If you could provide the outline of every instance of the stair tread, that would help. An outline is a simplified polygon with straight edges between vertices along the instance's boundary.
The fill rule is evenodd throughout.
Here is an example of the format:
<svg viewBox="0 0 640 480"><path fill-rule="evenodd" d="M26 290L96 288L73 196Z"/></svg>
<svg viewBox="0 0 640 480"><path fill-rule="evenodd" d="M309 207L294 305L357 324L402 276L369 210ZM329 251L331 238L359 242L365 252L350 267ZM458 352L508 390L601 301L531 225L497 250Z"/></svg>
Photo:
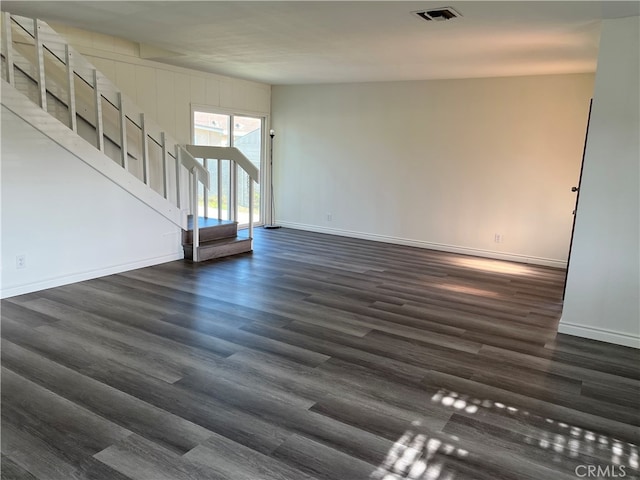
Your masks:
<svg viewBox="0 0 640 480"><path fill-rule="evenodd" d="M211 218L198 217L198 226L200 229L207 228L212 228L229 225L237 224L237 222L233 221ZM193 216L188 217L187 231L192 231L194 226L193 221Z"/></svg>
<svg viewBox="0 0 640 480"><path fill-rule="evenodd" d="M238 223L234 221L223 220L199 217L198 222L199 227L198 234L201 244L215 240L236 237L238 233ZM192 228L188 230L183 230L182 239L183 245L189 245L193 243L194 232ZM193 220L190 216L189 221L190 228L193 224Z"/></svg>
<svg viewBox="0 0 640 480"><path fill-rule="evenodd" d="M246 236L235 236L202 242L198 247L198 261L204 261L251 252L252 250L252 239ZM185 260L190 261L193 253L193 245L184 245Z"/></svg>
<svg viewBox="0 0 640 480"><path fill-rule="evenodd" d="M249 241L250 238L242 236L237 236L233 237L229 237L208 241L204 242L200 242L199 248L213 247L237 242L245 241Z"/></svg>

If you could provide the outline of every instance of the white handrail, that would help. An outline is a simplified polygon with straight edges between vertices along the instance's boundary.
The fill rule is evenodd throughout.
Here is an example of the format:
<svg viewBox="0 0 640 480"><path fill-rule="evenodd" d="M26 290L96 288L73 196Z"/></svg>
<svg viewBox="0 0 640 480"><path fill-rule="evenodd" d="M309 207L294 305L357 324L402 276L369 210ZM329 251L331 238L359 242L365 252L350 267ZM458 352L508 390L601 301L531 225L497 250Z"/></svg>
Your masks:
<svg viewBox="0 0 640 480"><path fill-rule="evenodd" d="M199 218L198 207L198 183L202 183L204 188L205 196L205 200L207 197L206 193L209 188L210 176L208 170L195 159L186 149L181 146L176 146L176 156L178 159L177 165L185 166L190 173L189 192L189 205L193 223L192 234L192 246L193 248L192 255L194 263L198 261L199 231L198 216ZM178 200L180 197L179 181L177 182L178 191L177 192ZM207 210L205 205L205 218Z"/></svg>
<svg viewBox="0 0 640 480"><path fill-rule="evenodd" d="M194 145L186 145L185 148L192 156L203 160L203 165L210 159L217 159L217 184L218 210L218 218L222 218L222 168L221 164L224 159L230 161L229 182L229 203L228 208L229 219L233 221L238 221L238 191L237 184L238 174L237 169L239 165L248 175L249 185L249 238L253 238L253 182L259 184L259 170L240 150L234 147L221 147ZM205 204L205 217L207 216L208 210L206 203ZM205 195L205 202L208 201Z"/></svg>
<svg viewBox="0 0 640 480"><path fill-rule="evenodd" d="M195 168L199 171L200 182L204 184L202 185L208 186L210 179L208 170L204 169L203 165L196 160L194 155L190 152L188 148L180 146L181 152L182 153L181 162L188 170ZM185 147L189 147L188 145Z"/></svg>
<svg viewBox="0 0 640 480"><path fill-rule="evenodd" d="M65 78L54 79L65 86L67 99L57 98L69 108L69 125L72 130L77 131L75 115L76 105L75 78L80 78L92 91L92 108L95 112L95 118L85 120L95 122L96 136L96 147L104 153L104 144L105 136L110 140L119 140L121 166L126 169L130 152L127 148L127 127L128 122L140 129L142 137L142 146L138 154L142 161L142 180L147 186L151 186L148 139L156 143L162 149L162 195L169 200L169 178L170 164L175 165L176 187L176 204L180 209L181 199L180 184L181 170L184 166L190 173L194 168L198 172L197 179L208 189L210 173L173 139L159 127L148 119L123 92L81 55L76 52L69 44L44 22L15 15L5 12L3 18L2 51L6 64L6 79L13 84L13 59L15 39L11 35L13 22L21 28L17 30L22 36L22 43L15 43L16 48L27 46L33 42L35 46L35 75L30 77L38 84L41 108L46 109L48 87L45 83L45 63L57 60L65 67ZM110 104L116 109L118 118L110 123L116 122L117 132L105 133L103 102L105 107ZM55 77L58 67L54 65L52 73ZM45 50L50 54L45 58ZM47 66L47 77L50 72Z"/></svg>
<svg viewBox="0 0 640 480"><path fill-rule="evenodd" d="M259 184L260 183L259 174L259 170L237 147L220 147L212 146L190 145L185 145L186 150L194 157L199 158L203 158L225 160L230 160L236 162L249 176L252 180Z"/></svg>
<svg viewBox="0 0 640 480"><path fill-rule="evenodd" d="M253 237L254 182L259 184L259 169L239 149L232 147L210 147L190 145L181 146L163 130L148 119L142 111L115 85L45 23L39 20L3 13L2 53L5 60L6 69L3 73L9 83L14 84L14 68L18 69L37 84L40 108L47 111L47 94L68 107L68 127L77 134L78 128L77 115L95 127L95 148L105 154L105 139L120 148L119 164L128 173L129 157L141 159L142 168L142 182L151 188L150 153L150 140L161 149L162 195L165 199L173 201L173 196L170 192L170 172L175 175L175 205L180 209L182 201L181 181L183 167L189 172L188 193L193 224L193 260L198 262L199 233L198 210L198 189L201 182L205 188L205 216L208 215L208 194L210 179L208 159L217 159L218 217L222 216L222 160L230 161L229 217L238 220L238 166L248 174L249 188L249 237ZM141 147L135 141L128 145L128 130L131 126L138 127L142 138ZM187 228L187 219L180 220L182 228ZM202 164L195 158L203 158Z"/></svg>

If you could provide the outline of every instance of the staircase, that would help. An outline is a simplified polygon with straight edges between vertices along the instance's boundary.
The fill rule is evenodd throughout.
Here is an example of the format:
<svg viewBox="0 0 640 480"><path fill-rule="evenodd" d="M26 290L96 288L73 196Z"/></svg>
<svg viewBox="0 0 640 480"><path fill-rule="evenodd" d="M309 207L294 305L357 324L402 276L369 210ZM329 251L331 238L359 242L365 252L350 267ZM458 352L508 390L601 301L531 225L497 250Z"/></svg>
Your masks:
<svg viewBox="0 0 640 480"><path fill-rule="evenodd" d="M252 250L252 240L247 236L238 236L238 226L237 222L204 218L199 216L199 243L196 255L197 261L202 261L249 252ZM193 230L193 219L190 217L189 222L188 229L183 231L183 244L185 259L194 259Z"/></svg>
<svg viewBox="0 0 640 480"><path fill-rule="evenodd" d="M247 173L251 203L254 182L259 182L259 171L237 148L181 145L151 120L116 86L43 21L2 12L2 105L182 229L185 259L196 262L252 251L253 205L249 206L249 224L247 237L238 237L237 181L239 168ZM207 201L211 193L209 168L214 167L221 171L223 162L229 162L231 175L229 221L208 218ZM204 190L205 217L198 217L198 189ZM221 192L220 175L214 192Z"/></svg>

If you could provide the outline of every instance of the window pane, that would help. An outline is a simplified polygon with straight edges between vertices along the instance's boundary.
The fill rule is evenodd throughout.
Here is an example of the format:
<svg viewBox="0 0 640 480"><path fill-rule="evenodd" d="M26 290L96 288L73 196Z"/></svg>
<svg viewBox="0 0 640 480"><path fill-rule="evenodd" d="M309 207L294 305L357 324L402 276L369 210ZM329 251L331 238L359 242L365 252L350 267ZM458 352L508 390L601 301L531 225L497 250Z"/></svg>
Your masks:
<svg viewBox="0 0 640 480"><path fill-rule="evenodd" d="M262 118L257 118L195 111L193 119L194 144L225 147L230 146L238 148L250 161L260 169L262 154ZM210 218L218 217L218 200L222 206L221 219L228 219L231 206L229 201L230 161L222 160L221 192L217 192L217 160L209 159L208 164L211 181L208 205L208 214ZM238 168L237 186L238 204L238 216L237 221L241 224L248 224L249 190L249 179L247 174ZM254 222L260 223L260 192L259 185L254 184ZM204 192L200 187L199 196L199 214L204 216ZM233 131L233 138L229 135Z"/></svg>
<svg viewBox="0 0 640 480"><path fill-rule="evenodd" d="M197 145L220 146L224 147L229 146L230 115L217 114L202 112L194 112L194 143Z"/></svg>
<svg viewBox="0 0 640 480"><path fill-rule="evenodd" d="M231 116L227 115L195 111L193 120L194 130L194 144L198 145L217 146L225 147L230 146L230 134ZM218 201L222 202L222 212L221 219L229 219L228 202L229 178L229 166L227 161L222 161L222 192L217 192L218 181L217 178L218 169L216 160L210 159L208 162L208 169L210 173L211 184L209 189L208 214L210 218L216 218L218 215ZM204 217L204 194L203 187L199 185L198 199L199 209L199 215Z"/></svg>
<svg viewBox="0 0 640 480"><path fill-rule="evenodd" d="M234 123L233 136L233 146L238 148L254 165L260 168L261 152L261 131L262 123L261 119L248 117L234 116L233 119Z"/></svg>
<svg viewBox="0 0 640 480"><path fill-rule="evenodd" d="M238 148L256 167L261 168L262 132L262 119L258 118L238 116L233 116L233 146ZM243 172L238 175L238 220L240 224L247 224L249 219L248 213L249 205L249 179L247 174ZM254 222L260 223L260 192L259 185L254 184Z"/></svg>

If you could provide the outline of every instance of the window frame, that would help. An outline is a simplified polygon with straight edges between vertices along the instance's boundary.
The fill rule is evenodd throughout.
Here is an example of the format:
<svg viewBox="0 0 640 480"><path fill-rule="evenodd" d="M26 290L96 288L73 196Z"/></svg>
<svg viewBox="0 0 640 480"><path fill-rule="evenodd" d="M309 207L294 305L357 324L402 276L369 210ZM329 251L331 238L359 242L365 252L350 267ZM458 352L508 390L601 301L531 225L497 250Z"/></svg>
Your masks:
<svg viewBox="0 0 640 480"><path fill-rule="evenodd" d="M266 200L271 193L267 186L267 179L270 178L270 163L268 160L269 137L268 133L270 126L270 118L269 114L262 112L258 112L240 109L232 109L221 107L194 103L190 103L190 142L195 143L195 120L194 116L195 112L200 112L214 114L226 115L230 117L229 143L233 148L233 133L234 123L233 118L237 116L254 118L261 120L261 138L260 143L261 147L260 164L260 206L259 210L260 214L260 222L254 222L254 226L264 226L267 222L266 216L269 212L268 203ZM246 228L249 224L238 224L239 228Z"/></svg>

